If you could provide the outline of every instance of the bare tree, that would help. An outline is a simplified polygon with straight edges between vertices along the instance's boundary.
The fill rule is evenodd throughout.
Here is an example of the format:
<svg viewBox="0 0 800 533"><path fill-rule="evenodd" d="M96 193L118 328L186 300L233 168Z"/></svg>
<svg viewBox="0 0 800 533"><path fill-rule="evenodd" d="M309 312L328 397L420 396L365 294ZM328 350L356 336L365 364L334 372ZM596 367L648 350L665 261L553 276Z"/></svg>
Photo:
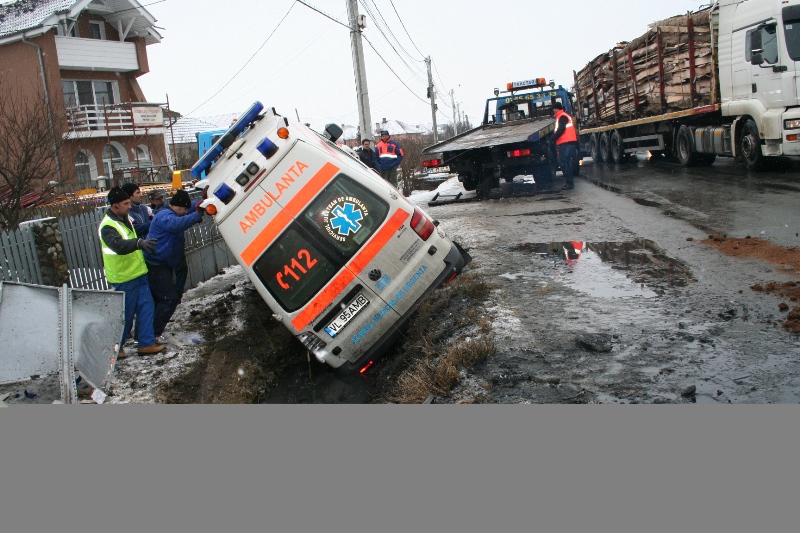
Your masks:
<svg viewBox="0 0 800 533"><path fill-rule="evenodd" d="M58 153L64 143L61 132L66 131L63 117L57 117L50 113L42 91L35 87L25 89L0 82L0 228L15 229L26 217L26 209L39 206L51 198L60 181L67 178L63 175L64 169L59 169Z"/></svg>
<svg viewBox="0 0 800 533"><path fill-rule="evenodd" d="M427 136L417 139L408 139L403 141L401 145L403 152L403 158L398 175L398 179L403 181L402 191L403 195L408 196L417 188L419 179L418 175L422 170L422 150L426 147L432 144L432 136Z"/></svg>

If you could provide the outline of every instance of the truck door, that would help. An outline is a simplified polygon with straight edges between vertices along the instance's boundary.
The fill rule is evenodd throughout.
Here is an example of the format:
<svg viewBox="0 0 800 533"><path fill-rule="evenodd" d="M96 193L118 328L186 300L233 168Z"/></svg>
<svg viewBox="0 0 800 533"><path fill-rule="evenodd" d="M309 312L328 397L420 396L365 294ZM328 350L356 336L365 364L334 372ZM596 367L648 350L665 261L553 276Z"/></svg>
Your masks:
<svg viewBox="0 0 800 533"><path fill-rule="evenodd" d="M777 24L773 22L747 31L746 36L746 56L748 63L753 58L753 49L761 49L763 61L762 65L751 65L752 90L752 97L758 99L768 108L779 108L784 106L784 99L782 89L782 71L772 68L781 66L779 48L779 35Z"/></svg>

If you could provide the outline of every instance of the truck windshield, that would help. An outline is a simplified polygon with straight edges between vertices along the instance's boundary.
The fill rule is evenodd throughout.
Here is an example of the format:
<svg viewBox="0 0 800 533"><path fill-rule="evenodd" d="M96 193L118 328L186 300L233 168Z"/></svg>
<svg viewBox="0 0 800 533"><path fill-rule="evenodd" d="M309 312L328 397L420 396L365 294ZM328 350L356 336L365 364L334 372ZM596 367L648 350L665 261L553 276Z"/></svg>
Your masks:
<svg viewBox="0 0 800 533"><path fill-rule="evenodd" d="M784 21L784 30L787 48L789 55L793 61L800 61L800 19L796 19L794 20Z"/></svg>

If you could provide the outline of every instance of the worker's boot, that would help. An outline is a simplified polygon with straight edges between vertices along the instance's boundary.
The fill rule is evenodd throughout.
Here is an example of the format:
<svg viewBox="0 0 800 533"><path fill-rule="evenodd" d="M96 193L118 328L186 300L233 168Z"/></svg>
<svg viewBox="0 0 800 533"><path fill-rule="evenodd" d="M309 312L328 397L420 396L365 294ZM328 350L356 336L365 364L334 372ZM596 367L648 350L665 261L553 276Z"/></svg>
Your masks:
<svg viewBox="0 0 800 533"><path fill-rule="evenodd" d="M121 360L127 358L128 356L125 352L124 347L120 347L120 349L117 356L117 360Z"/></svg>
<svg viewBox="0 0 800 533"><path fill-rule="evenodd" d="M166 346L159 344L155 344L150 346L139 348L138 353L141 356L147 356L162 352L166 349Z"/></svg>

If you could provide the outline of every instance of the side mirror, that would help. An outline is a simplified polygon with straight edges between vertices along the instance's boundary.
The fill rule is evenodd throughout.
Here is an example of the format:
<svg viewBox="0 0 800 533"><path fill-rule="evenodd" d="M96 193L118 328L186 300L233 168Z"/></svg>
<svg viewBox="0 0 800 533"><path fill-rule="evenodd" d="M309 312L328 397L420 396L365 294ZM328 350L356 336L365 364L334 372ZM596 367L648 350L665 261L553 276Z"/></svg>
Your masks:
<svg viewBox="0 0 800 533"><path fill-rule="evenodd" d="M758 49L760 50L753 50L751 53L751 65L759 66L763 64L764 60L762 50Z"/></svg>
<svg viewBox="0 0 800 533"><path fill-rule="evenodd" d="M325 126L325 137L329 140L334 143L342 136L343 132L342 128L335 124L336 123L332 123Z"/></svg>

